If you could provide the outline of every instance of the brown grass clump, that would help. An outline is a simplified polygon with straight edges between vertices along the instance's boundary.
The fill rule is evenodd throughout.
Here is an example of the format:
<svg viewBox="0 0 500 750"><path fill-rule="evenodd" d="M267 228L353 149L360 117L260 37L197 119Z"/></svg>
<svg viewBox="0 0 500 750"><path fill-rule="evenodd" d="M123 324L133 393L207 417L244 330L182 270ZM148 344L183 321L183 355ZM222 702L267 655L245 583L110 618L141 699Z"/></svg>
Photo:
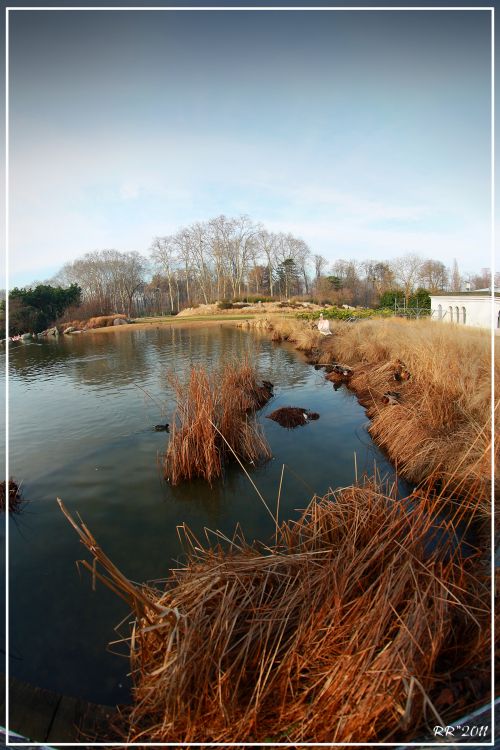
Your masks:
<svg viewBox="0 0 500 750"><path fill-rule="evenodd" d="M183 382L173 374L169 378L176 395L177 404L170 428L171 435L164 461L164 475L173 485L199 477L211 482L222 476L224 464L236 457L242 462L256 463L271 458L270 449L253 413L265 404L272 395L272 384L265 382L259 383L255 370L248 363L236 364L232 362L208 373L204 367L191 369L187 381Z"/></svg>
<svg viewBox="0 0 500 750"><path fill-rule="evenodd" d="M370 432L375 441L393 458L399 471L412 480L420 481L423 477L438 473L446 481L451 482L454 489L465 494L479 490L485 510L490 504L491 438L491 348L489 332L450 326L430 321L404 321L396 319L385 321L366 321L337 336L334 347L336 353L354 365L355 372L349 386L362 397L372 421ZM398 383L402 404L383 406L381 402L383 393L394 384L394 371L404 361L403 373L411 373L411 377Z"/></svg>
<svg viewBox="0 0 500 750"><path fill-rule="evenodd" d="M295 319L279 319L269 323L267 330L271 330L271 339L276 342L289 341L295 344L296 349L309 353L317 348L323 338L317 329L317 326L308 321L303 321ZM257 327L252 320L248 327Z"/></svg>
<svg viewBox="0 0 500 750"><path fill-rule="evenodd" d="M107 327L112 326L115 319L121 319L128 320L127 316L123 314L116 314L112 315L93 317L88 320L85 326L88 329Z"/></svg>
<svg viewBox="0 0 500 750"><path fill-rule="evenodd" d="M366 409L372 422L369 430L376 443L385 450L401 475L412 481L419 482L432 475L448 483L449 490L477 500L478 496L486 513L490 508L491 440L491 343L490 332L427 320L411 321L395 318L359 321L355 326L333 321L333 336L320 342L317 354L312 361L324 365L339 362L346 362L354 371L347 383ZM296 320L296 334L290 329L294 322L287 319L284 323L289 341L302 334L307 323ZM401 396L399 404L384 403L384 394L396 385ZM500 383L500 357L495 360L496 378ZM496 441L496 462L500 456L500 441ZM340 379L332 372L328 377L338 384ZM276 322L274 330L280 335L281 322ZM496 401L496 416L500 412Z"/></svg>
<svg viewBox="0 0 500 750"><path fill-rule="evenodd" d="M13 479L10 479L8 483L8 500L7 497L7 488L6 481L4 480L0 482L0 512L5 512L8 504L8 511L11 513L19 512L21 507L22 500L23 500L20 487Z"/></svg>
<svg viewBox="0 0 500 750"><path fill-rule="evenodd" d="M281 524L272 547L247 543L238 535L226 550L209 542L206 548L186 527L182 527L187 553L186 565L172 571L164 589L137 587L136 623L130 640L134 699L129 718L128 742L337 742L407 741L424 734L433 738L432 726L445 724L488 698L488 580L477 577L477 554L465 561L453 548L454 522L440 523L435 511L440 504L422 492L402 502L369 480L362 486L349 487L313 501L298 521ZM134 599L133 586L114 571L84 525L81 539L108 575L100 578L130 601ZM476 679L475 697L467 693L467 704L443 700L472 668ZM448 541L433 544L433 538L444 532Z"/></svg>
<svg viewBox="0 0 500 750"><path fill-rule="evenodd" d="M319 414L300 407L281 407L270 414L266 417L276 422L287 429L291 429L308 424L309 421L313 421L319 419Z"/></svg>
<svg viewBox="0 0 500 750"><path fill-rule="evenodd" d="M66 322L56 324L60 333L63 333L67 328L72 327L80 331L86 324L86 320L80 320L76 319L74 320L70 320Z"/></svg>
<svg viewBox="0 0 500 750"><path fill-rule="evenodd" d="M250 327L257 330L270 331L274 328L273 327L269 319L266 317L264 318L257 318L251 321L249 320L244 320L237 323L237 327L244 328L248 328Z"/></svg>
<svg viewBox="0 0 500 750"><path fill-rule="evenodd" d="M61 333L69 327L73 327L79 330L86 329L93 329L112 326L115 319L120 318L118 319L129 320L126 314L115 314L109 315L92 317L87 320L73 320L58 324L58 329Z"/></svg>

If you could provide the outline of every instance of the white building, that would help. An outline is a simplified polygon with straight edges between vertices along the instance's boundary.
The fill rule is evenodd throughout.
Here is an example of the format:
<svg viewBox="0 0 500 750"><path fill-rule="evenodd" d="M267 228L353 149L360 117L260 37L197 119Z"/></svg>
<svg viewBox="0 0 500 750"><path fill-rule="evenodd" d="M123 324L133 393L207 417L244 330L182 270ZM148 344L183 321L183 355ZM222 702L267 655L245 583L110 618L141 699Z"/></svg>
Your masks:
<svg viewBox="0 0 500 750"><path fill-rule="evenodd" d="M494 327L500 330L500 289L495 288L493 298L489 289L466 292L446 293L431 295L431 313L432 319L455 324L486 328L491 328L492 322L492 308L493 312Z"/></svg>

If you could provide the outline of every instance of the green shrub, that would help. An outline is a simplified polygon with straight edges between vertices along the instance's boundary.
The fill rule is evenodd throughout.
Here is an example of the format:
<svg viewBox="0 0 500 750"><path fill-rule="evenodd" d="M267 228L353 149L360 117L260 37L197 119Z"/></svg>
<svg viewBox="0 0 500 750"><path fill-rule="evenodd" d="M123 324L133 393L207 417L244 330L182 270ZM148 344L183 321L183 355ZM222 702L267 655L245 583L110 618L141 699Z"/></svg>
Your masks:
<svg viewBox="0 0 500 750"><path fill-rule="evenodd" d="M331 307L310 313L301 313L297 315L298 319L315 320L319 319L321 312L325 319L340 320L348 320L353 318L360 319L366 319L374 317L390 317L393 315L393 311L389 309L380 309L376 310L370 309L347 309L335 307Z"/></svg>

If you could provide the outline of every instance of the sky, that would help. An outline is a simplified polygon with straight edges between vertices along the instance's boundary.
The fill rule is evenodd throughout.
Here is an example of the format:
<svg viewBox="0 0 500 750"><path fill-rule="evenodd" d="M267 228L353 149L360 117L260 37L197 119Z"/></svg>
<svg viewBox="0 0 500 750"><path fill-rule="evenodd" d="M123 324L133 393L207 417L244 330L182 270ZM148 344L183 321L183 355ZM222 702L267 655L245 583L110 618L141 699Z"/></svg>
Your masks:
<svg viewBox="0 0 500 750"><path fill-rule="evenodd" d="M273 231L291 232L328 259L388 259L413 252L451 264L456 257L461 270L473 272L490 265L490 147L491 66L490 11L257 11L141 11L11 10L9 16L10 213L9 258L11 287L50 277L62 264L92 250L108 248L146 253L154 236L172 233L187 224L217 216L247 214Z"/></svg>

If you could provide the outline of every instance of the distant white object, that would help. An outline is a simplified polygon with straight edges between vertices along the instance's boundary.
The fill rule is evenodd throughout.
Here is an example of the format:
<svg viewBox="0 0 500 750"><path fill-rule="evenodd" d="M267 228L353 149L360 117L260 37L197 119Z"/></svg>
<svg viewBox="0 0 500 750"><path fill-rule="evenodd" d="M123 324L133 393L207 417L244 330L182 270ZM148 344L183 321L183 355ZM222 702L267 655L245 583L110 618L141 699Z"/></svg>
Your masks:
<svg viewBox="0 0 500 750"><path fill-rule="evenodd" d="M489 329L493 328L498 331L500 327L500 292L495 288L493 296L490 289L431 295L431 317L435 320L443 322Z"/></svg>
<svg viewBox="0 0 500 750"><path fill-rule="evenodd" d="M328 336L326 335L331 335L329 320L323 318L323 314L321 312L320 317L317 327L318 327L318 331L323 335Z"/></svg>

